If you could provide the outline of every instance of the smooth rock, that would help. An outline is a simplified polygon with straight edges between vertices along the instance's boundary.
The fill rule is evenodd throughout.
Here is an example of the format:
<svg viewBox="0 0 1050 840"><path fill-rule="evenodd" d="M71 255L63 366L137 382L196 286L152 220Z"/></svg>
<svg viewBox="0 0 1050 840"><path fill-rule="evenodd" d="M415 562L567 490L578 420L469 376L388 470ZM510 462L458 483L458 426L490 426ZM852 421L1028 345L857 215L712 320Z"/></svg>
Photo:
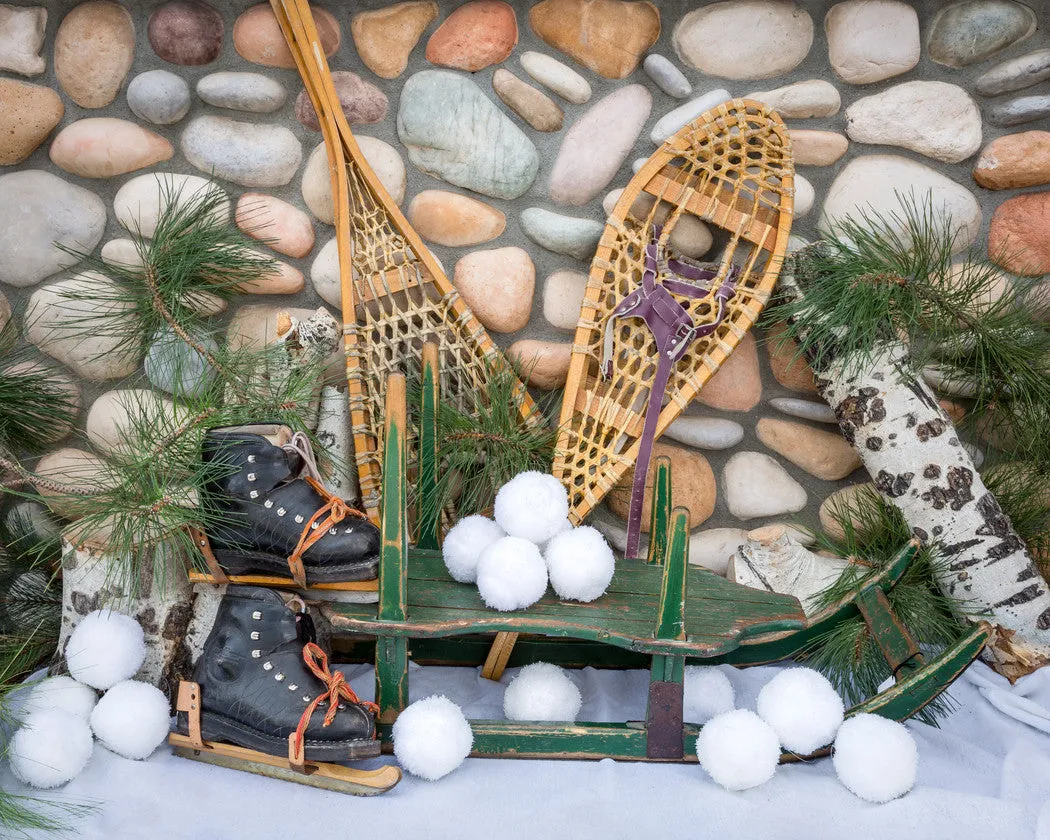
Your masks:
<svg viewBox="0 0 1050 840"><path fill-rule="evenodd" d="M158 331L146 352L144 367L147 378L153 386L162 391L176 395L180 398L201 396L208 390L216 373L201 352L186 343L169 329ZM194 335L193 339L204 349L213 355L218 349L216 342L208 336Z"/></svg>
<svg viewBox="0 0 1050 840"><path fill-rule="evenodd" d="M708 92L672 110L659 119L652 129L650 135L652 142L659 145L696 117L724 102L729 101L731 97L727 90L719 88Z"/></svg>
<svg viewBox="0 0 1050 840"><path fill-rule="evenodd" d="M767 91L754 92L747 94L744 98L760 101L772 107L783 119L833 116L841 109L841 98L838 89L831 83L821 79L810 79Z"/></svg>
<svg viewBox="0 0 1050 840"><path fill-rule="evenodd" d="M349 124L353 125L378 123L385 119L388 111L388 99L381 90L354 73L346 71L333 71L331 75L342 111ZM295 116L301 124L310 129L320 131L321 127L314 107L305 89L298 96L295 103Z"/></svg>
<svg viewBox="0 0 1050 840"><path fill-rule="evenodd" d="M35 501L27 500L15 503L7 510L3 520L8 533L19 536L23 535L37 542L47 542L57 546L61 540L62 523L43 505Z"/></svg>
<svg viewBox="0 0 1050 840"><path fill-rule="evenodd" d="M98 452L107 455L117 452L133 433L145 424L155 425L161 422L171 422L175 417L175 407L171 400L150 389L118 389L105 392L96 399L88 412L86 420L86 433L89 441Z"/></svg>
<svg viewBox="0 0 1050 840"><path fill-rule="evenodd" d="M824 22L829 48L829 59L835 74L844 81L853 84L867 84L880 81L907 72L916 66L921 54L921 42L918 16L913 6L898 0L847 0L833 6L827 14Z"/></svg>
<svg viewBox="0 0 1050 840"><path fill-rule="evenodd" d="M410 160L424 172L454 184L494 198L514 199L524 194L534 182L539 166L538 152L531 140L487 98L470 78L448 70L425 70L411 76L402 89L397 118L397 129L400 140L407 147Z"/></svg>
<svg viewBox="0 0 1050 840"><path fill-rule="evenodd" d="M762 386L755 340L752 334L748 333L739 343L732 353L700 391L697 397L698 402L711 408L728 411L745 412L755 407L761 399Z"/></svg>
<svg viewBox="0 0 1050 840"><path fill-rule="evenodd" d="M49 418L46 429L41 430L41 438L48 442L56 442L68 436L73 429L82 405L82 395L80 386L63 368L36 360L25 360L4 367L5 374L12 376L31 375L35 377L43 373L47 378L44 387L47 391L64 399L68 415Z"/></svg>
<svg viewBox="0 0 1050 840"><path fill-rule="evenodd" d="M0 70L9 71L26 76L33 76L44 72L47 64L40 54L44 41L47 16L47 8L42 6L16 6L0 3Z"/></svg>
<svg viewBox="0 0 1050 840"><path fill-rule="evenodd" d="M945 369L935 365L930 365L923 368L922 375L927 384L942 394L967 398L972 398L977 396L979 390L978 385L973 379L953 369Z"/></svg>
<svg viewBox="0 0 1050 840"><path fill-rule="evenodd" d="M198 116L190 122L181 137L181 150L191 164L212 176L250 187L273 187L289 183L302 162L302 146L293 133L282 125L243 122L216 116Z"/></svg>
<svg viewBox="0 0 1050 840"><path fill-rule="evenodd" d="M313 247L315 236L312 222L307 214L298 208L278 198L260 193L245 193L238 201L235 213L235 222L242 232L255 239L262 241L277 252L297 258L305 257Z"/></svg>
<svg viewBox="0 0 1050 840"><path fill-rule="evenodd" d="M307 207L316 218L329 225L334 224L334 207L331 190L331 183L326 149L323 140L311 153L303 170L301 193ZM396 204L400 204L404 198L407 181L407 174L400 154L390 145L376 138L354 134L355 138L366 160Z"/></svg>
<svg viewBox="0 0 1050 840"><path fill-rule="evenodd" d="M270 113L279 109L284 103L287 97L287 91L279 81L261 74L252 72L235 72L224 71L209 74L200 79L196 85L196 93L204 102L217 107L253 113Z"/></svg>
<svg viewBox="0 0 1050 840"><path fill-rule="evenodd" d="M726 463L723 473L722 484L728 508L733 516L741 520L798 512L804 508L808 500L807 493L774 458L763 453L748 451L736 452Z"/></svg>
<svg viewBox="0 0 1050 840"><path fill-rule="evenodd" d="M668 240L672 253L697 259L707 253L713 242L713 237L707 225L697 217L691 214L685 213L680 216L674 226L669 232ZM660 201L654 214L652 211L656 198L644 192L636 198L628 212L637 219L644 221L652 214L652 223L665 226L672 208L668 202ZM614 212L615 206L623 192L622 188L609 192L603 200L603 208L607 216Z"/></svg>
<svg viewBox="0 0 1050 840"><path fill-rule="evenodd" d="M520 80L504 68L499 68L493 74L492 83L494 91L507 106L537 131L546 132L559 131L563 124L564 114L561 108L542 92Z"/></svg>
<svg viewBox="0 0 1050 840"><path fill-rule="evenodd" d="M73 8L62 21L55 36L54 49L54 70L62 90L78 105L84 108L102 108L114 100L132 64L135 47L135 30L131 15L122 5L108 0L89 0Z"/></svg>
<svg viewBox="0 0 1050 840"><path fill-rule="evenodd" d="M721 418L699 417L683 415L672 421L665 431L664 436L671 439L697 448L709 450L720 450L732 448L742 441L744 434L744 429L739 423Z"/></svg>
<svg viewBox="0 0 1050 840"><path fill-rule="evenodd" d="M35 469L36 476L58 485L66 485L71 488L102 488L115 486L115 479L103 460L83 450L70 447L65 447L42 456ZM62 518L74 520L84 516L83 505L67 490L56 490L42 484L36 484L36 489L50 510Z"/></svg>
<svg viewBox="0 0 1050 840"><path fill-rule="evenodd" d="M100 257L108 265L134 271L140 271L144 266L143 260L134 241L126 238L120 238L107 241L100 250Z"/></svg>
<svg viewBox="0 0 1050 840"><path fill-rule="evenodd" d="M938 81L913 81L899 84L880 93L857 100L846 111L846 132L851 140L862 143L897 146L949 163L958 163L976 153L981 144L982 122L980 110L974 100L959 86Z"/></svg>
<svg viewBox="0 0 1050 840"><path fill-rule="evenodd" d="M236 52L249 62L272 67L295 69L296 64L269 3L262 3L246 9L235 21L233 29L233 41ZM338 21L327 9L312 4L310 8L323 51L329 59L337 50L341 41L341 31Z"/></svg>
<svg viewBox="0 0 1050 840"><path fill-rule="evenodd" d="M200 66L214 61L220 54L224 36L224 24L222 16L211 6L199 0L171 0L157 7L151 14L147 29L148 38L155 53L169 63L185 66Z"/></svg>
<svg viewBox="0 0 1050 840"><path fill-rule="evenodd" d="M1045 118L1050 115L1050 96L1041 95L1015 98L992 108L988 115L988 119L991 124L1002 127L1009 127Z"/></svg>
<svg viewBox="0 0 1050 840"><path fill-rule="evenodd" d="M410 223L423 238L440 245L455 247L471 246L487 242L500 236L506 227L506 218L503 212L485 203L461 194L440 190L425 190L414 197L408 207L407 214Z"/></svg>
<svg viewBox="0 0 1050 840"><path fill-rule="evenodd" d="M819 393L813 371L800 353L797 343L786 335L783 324L776 324L769 327L766 331L765 341L770 367L776 381L785 388L800 393Z"/></svg>
<svg viewBox="0 0 1050 840"><path fill-rule="evenodd" d="M982 150L973 170L974 180L982 187L995 190L1020 188L1050 183L1050 131L1029 131L1003 136L995 139Z"/></svg>
<svg viewBox="0 0 1050 840"><path fill-rule="evenodd" d="M611 181L627 158L650 114L653 99L648 90L640 85L627 85L596 101L566 133L551 172L550 185L550 197L555 203L581 207L601 192Z"/></svg>
<svg viewBox="0 0 1050 840"><path fill-rule="evenodd" d="M83 252L91 252L101 239L106 220L105 204L97 195L83 188L66 182L51 173L40 170L23 170L0 176L0 282L19 287L31 286L63 268L75 265L77 259L60 249L57 245Z"/></svg>
<svg viewBox="0 0 1050 840"><path fill-rule="evenodd" d="M650 53L643 62L643 68L655 84L665 93L674 98L683 99L689 96L692 91L692 85L678 67L664 56L657 53Z"/></svg>
<svg viewBox="0 0 1050 840"><path fill-rule="evenodd" d="M632 170L635 174L648 162L648 158L643 157L634 159L632 162Z"/></svg>
<svg viewBox="0 0 1050 840"><path fill-rule="evenodd" d="M794 182L795 192L793 209L795 218L802 218L806 216L814 206L815 200L815 191L811 183L803 176L796 172L794 175Z"/></svg>
<svg viewBox="0 0 1050 840"><path fill-rule="evenodd" d="M521 66L530 77L570 103L582 104L588 101L592 94L590 85L584 77L563 63L545 54L532 51L521 53L520 60Z"/></svg>
<svg viewBox="0 0 1050 840"><path fill-rule="evenodd" d="M1039 276L1050 272L1050 192L1042 191L1033 193L1021 194L1008 199L995 210L991 222L988 237L988 254L991 259L1009 272L1024 276Z"/></svg>
<svg viewBox="0 0 1050 840"><path fill-rule="evenodd" d="M333 238L320 248L311 265L310 272L311 281L315 291L325 302L337 308L341 308L342 303L341 294L341 277L339 271L338 259L337 240Z"/></svg>
<svg viewBox="0 0 1050 840"><path fill-rule="evenodd" d="M518 40L517 20L513 7L501 0L470 0L455 8L430 37L425 54L427 61L437 65L472 72L500 63L509 57Z"/></svg>
<svg viewBox="0 0 1050 840"><path fill-rule="evenodd" d="M739 546L747 542L747 531L736 528L714 528L700 531L691 535L689 542L689 563L702 566L724 577L730 556L736 552Z"/></svg>
<svg viewBox="0 0 1050 840"><path fill-rule="evenodd" d="M223 193L217 185L202 177L172 173L149 173L129 179L118 191L114 199L115 218L127 229L148 238L153 236L160 217L174 200L180 207L194 200L199 200L210 190ZM217 203L213 211L214 218L219 221L227 221L230 213L230 204L227 199Z"/></svg>
<svg viewBox="0 0 1050 840"><path fill-rule="evenodd" d="M141 119L156 125L168 125L178 122L188 113L191 103L190 87L185 80L171 72L159 69L140 73L129 83L126 94L129 107L135 115Z"/></svg>
<svg viewBox="0 0 1050 840"><path fill-rule="evenodd" d="M588 282L588 276L580 272L568 270L559 270L548 276L544 282L543 295L543 313L546 320L557 329L574 332L579 320L582 303Z"/></svg>
<svg viewBox="0 0 1050 840"><path fill-rule="evenodd" d="M848 139L840 133L832 131L797 129L787 129L791 141L795 165L829 166L839 160L847 151L849 143Z"/></svg>
<svg viewBox="0 0 1050 840"><path fill-rule="evenodd" d="M526 208L519 217L519 223L523 232L535 243L550 251L583 260L591 260L604 228L604 224L590 219L565 216L540 208Z"/></svg>
<svg viewBox="0 0 1050 840"><path fill-rule="evenodd" d="M409 55L426 29L438 14L438 5L432 0L410 0L377 10L355 13L351 18L351 34L361 60L374 73L381 78L390 79L398 77L406 68Z"/></svg>
<svg viewBox="0 0 1050 840"><path fill-rule="evenodd" d="M20 163L30 156L41 144L63 117L64 106L58 94L47 87L0 77L0 166L6 166Z"/></svg>
<svg viewBox="0 0 1050 840"><path fill-rule="evenodd" d="M658 39L661 26L659 10L650 2L629 2L622 0L542 0L529 11L530 24L535 33L549 45L565 53L582 65L606 78L622 79L634 72L644 54Z"/></svg>
<svg viewBox="0 0 1050 840"><path fill-rule="evenodd" d="M862 466L862 461L852 446L837 432L824 431L799 423L768 418L761 418L756 425L756 435L762 443L814 477L829 481L841 480Z"/></svg>
<svg viewBox="0 0 1050 840"><path fill-rule="evenodd" d="M6 296L0 291L0 332L1 334L11 321L12 313L12 308L10 303Z"/></svg>
<svg viewBox="0 0 1050 840"><path fill-rule="evenodd" d="M1005 295L1011 291L1013 281L1007 273L990 268L981 263L975 265L962 261L952 264L951 270L944 279L947 288L963 288L970 289L966 297L973 296L964 309L975 315L983 315ZM976 277L980 278L984 288L975 295L972 289Z"/></svg>
<svg viewBox="0 0 1050 840"><path fill-rule="evenodd" d="M974 84L975 89L981 96L994 96L1027 88L1050 78L1050 49L1042 49L1004 62L995 66L978 78Z"/></svg>
<svg viewBox="0 0 1050 840"><path fill-rule="evenodd" d="M260 273L256 278L249 282L239 284L236 288L240 292L250 294L296 294L305 288L305 277L297 268L279 260L275 260L272 270ZM245 248L245 252L253 257L260 259L266 259L270 256L258 250Z"/></svg>
<svg viewBox="0 0 1050 840"><path fill-rule="evenodd" d="M30 298L25 317L25 338L41 351L71 368L80 378L99 381L127 376L137 369L140 358L138 348L128 346L124 339L129 325L137 317L132 304L114 299L119 293L117 286L98 272L86 272L48 285L36 290Z"/></svg>
<svg viewBox="0 0 1050 840"><path fill-rule="evenodd" d="M697 8L684 15L674 29L672 40L675 51L684 63L709 75L732 79L758 79L769 78L790 72L804 60L810 49L813 39L813 20L807 12L790 0L728 0Z"/></svg>
<svg viewBox="0 0 1050 840"><path fill-rule="evenodd" d="M834 411L831 407L824 403L793 398L775 398L770 400L770 404L774 409L790 416L821 423L837 425L838 422Z"/></svg>
<svg viewBox="0 0 1050 840"><path fill-rule="evenodd" d="M964 0L941 9L930 22L927 39L927 51L931 59L940 64L957 68L964 67L977 63L1031 35L1037 27L1037 20L1032 8L1009 0Z"/></svg>
<svg viewBox="0 0 1050 840"><path fill-rule="evenodd" d="M965 250L975 241L980 230L982 218L980 205L969 190L942 174L918 162L897 155L872 155L854 158L841 169L827 194L819 227L824 232L838 220L848 217L859 218L861 213L878 214L892 225L897 226L888 217L902 212L902 198L931 202L930 206L940 224L950 217L957 232L955 245L958 250Z"/></svg>
<svg viewBox="0 0 1050 840"><path fill-rule="evenodd" d="M640 529L644 534L649 532L649 513L652 507L652 490L657 458L666 457L671 460L671 491L675 506L681 506L689 509L689 527L693 528L705 522L713 514L717 493L715 477L708 461L702 454L658 441L653 444L653 457L648 466ZM635 471L633 466L607 494L606 503L609 509L622 520L628 519L631 494Z"/></svg>
<svg viewBox="0 0 1050 840"><path fill-rule="evenodd" d="M826 534L834 539L841 540L846 537L842 524L847 518L852 521L854 530L862 531L864 518L856 515L860 505L860 510L865 511L878 500L878 493L870 482L845 487L830 494L819 507L819 519L822 527Z"/></svg>
<svg viewBox="0 0 1050 840"><path fill-rule="evenodd" d="M175 151L167 139L132 122L113 118L86 118L69 124L59 132L52 143L49 154L51 161L57 166L72 174L87 178L108 178L145 168L170 159Z"/></svg>
<svg viewBox="0 0 1050 840"><path fill-rule="evenodd" d="M454 271L453 284L483 326L496 333L512 333L524 328L529 321L535 287L535 267L527 252L517 246L471 252L457 261Z"/></svg>
<svg viewBox="0 0 1050 840"><path fill-rule="evenodd" d="M507 350L507 357L518 365L520 370L526 371L529 385L544 390L554 390L564 387L567 378L572 352L572 344L529 339L523 339L513 343Z"/></svg>

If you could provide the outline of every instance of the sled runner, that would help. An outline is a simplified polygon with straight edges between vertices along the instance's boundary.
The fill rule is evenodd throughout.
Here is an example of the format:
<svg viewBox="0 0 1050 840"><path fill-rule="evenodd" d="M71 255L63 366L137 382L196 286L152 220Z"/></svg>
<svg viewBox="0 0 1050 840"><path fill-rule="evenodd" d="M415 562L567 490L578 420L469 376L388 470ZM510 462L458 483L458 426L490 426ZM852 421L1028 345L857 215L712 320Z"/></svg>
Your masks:
<svg viewBox="0 0 1050 840"><path fill-rule="evenodd" d="M505 613L486 609L475 588L452 580L436 547L437 522L422 523L424 548L408 546L406 523L406 388L404 376L394 374L387 385L382 532L378 604L327 604L322 608L337 638L375 637L376 694L381 732L388 748L392 725L408 701L408 659L416 640L448 640L481 632L508 632L601 644L648 658L651 675L647 720L616 723L560 724L473 720L474 755L531 758L613 758L633 760L694 761L697 726L682 720L684 667L688 660L756 665L797 655L838 622L862 614L895 675L897 684L846 713L872 712L900 720L913 716L942 692L980 652L992 629L983 621L929 663L892 612L885 594L902 575L918 545L910 542L891 563L842 600L808 619L795 597L740 586L688 562L688 511L672 507L669 460L657 461L647 560L622 559L606 594L592 603L563 602L548 594L527 610ZM433 429L437 375L430 352L424 366L430 393L421 406L422 435ZM422 480L420 494L433 490ZM424 463L434 453L423 451Z"/></svg>

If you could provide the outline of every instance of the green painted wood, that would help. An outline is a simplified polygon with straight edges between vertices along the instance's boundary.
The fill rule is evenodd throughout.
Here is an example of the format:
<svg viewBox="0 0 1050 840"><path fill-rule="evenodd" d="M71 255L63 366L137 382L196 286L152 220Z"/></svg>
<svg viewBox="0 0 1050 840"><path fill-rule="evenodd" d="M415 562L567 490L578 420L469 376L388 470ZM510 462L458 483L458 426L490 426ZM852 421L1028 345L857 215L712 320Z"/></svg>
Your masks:
<svg viewBox="0 0 1050 840"><path fill-rule="evenodd" d="M875 641L898 682L905 678L907 673L921 668L924 661L914 638L893 611L886 594L878 587L867 587L858 594L857 605L867 624Z"/></svg>
<svg viewBox="0 0 1050 840"><path fill-rule="evenodd" d="M651 659L650 674L650 682L684 682L684 675L685 657L679 656L653 655Z"/></svg>
<svg viewBox="0 0 1050 840"><path fill-rule="evenodd" d="M665 456L657 457L654 476L649 537L648 564L659 565L663 563L666 556L671 510L671 461Z"/></svg>
<svg viewBox="0 0 1050 840"><path fill-rule="evenodd" d="M379 572L379 597L378 618L382 621L396 622L405 620L407 607L407 572L405 458L406 454L405 433L407 422L406 385L404 375L390 375L387 384L386 417L384 448L381 529L381 548Z"/></svg>
<svg viewBox="0 0 1050 840"><path fill-rule="evenodd" d="M380 708L379 721L386 723L393 723L397 716L408 704L409 691L408 678L408 648L406 638L381 637L376 640L375 676L376 686L376 701Z"/></svg>
<svg viewBox="0 0 1050 840"><path fill-rule="evenodd" d="M439 353L437 344L429 343L424 345L422 357L422 379L418 452L418 531L416 544L419 549L438 550L440 542L440 512L437 504L438 472L438 457L437 422L439 391Z"/></svg>
<svg viewBox="0 0 1050 840"><path fill-rule="evenodd" d="M660 639L686 639L686 610L689 530L688 526L689 514L687 509L679 507L673 510L670 526L669 544L663 570L661 592L656 621L656 637Z"/></svg>

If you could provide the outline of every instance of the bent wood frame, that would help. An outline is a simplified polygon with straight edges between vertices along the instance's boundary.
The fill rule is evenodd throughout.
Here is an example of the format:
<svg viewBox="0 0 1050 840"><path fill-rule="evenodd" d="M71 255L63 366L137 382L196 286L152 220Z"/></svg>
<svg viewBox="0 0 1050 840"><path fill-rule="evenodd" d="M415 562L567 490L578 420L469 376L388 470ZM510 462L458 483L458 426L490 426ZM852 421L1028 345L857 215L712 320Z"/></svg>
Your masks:
<svg viewBox="0 0 1050 840"><path fill-rule="evenodd" d="M750 664L778 660L799 652L839 620L862 613L896 674L896 685L847 711L848 716L866 711L901 720L912 716L943 691L981 651L991 631L983 621L929 664L923 661L910 635L891 612L885 594L901 576L918 547L910 542L887 567L856 592L808 621L794 597L746 589L688 563L688 512L672 506L669 460L657 462L648 561L623 561L616 572L637 591L628 594L611 592L592 604L567 604L548 597L524 612L500 613L478 607L477 593L447 577L438 551L409 546L405 482L407 412L404 376L389 378L384 446L384 494L379 604L325 604L335 636L375 637L376 699L380 707L379 731L389 752L393 723L408 701L409 643L417 639L446 639L486 631L525 631L552 639L587 640L647 658L651 675L646 720L609 723L554 723L472 720L475 756L530 758L616 759L646 761L695 761L695 741L701 726L682 720L684 665L689 658ZM720 635L714 631L725 617L704 619L689 588L699 586L730 594L725 603L743 616ZM429 543L436 531L436 522L420 522L419 539ZM434 423L424 387L423 426ZM436 354L429 350L423 369L434 367ZM785 752L782 762L800 758ZM609 604L625 606L618 613Z"/></svg>

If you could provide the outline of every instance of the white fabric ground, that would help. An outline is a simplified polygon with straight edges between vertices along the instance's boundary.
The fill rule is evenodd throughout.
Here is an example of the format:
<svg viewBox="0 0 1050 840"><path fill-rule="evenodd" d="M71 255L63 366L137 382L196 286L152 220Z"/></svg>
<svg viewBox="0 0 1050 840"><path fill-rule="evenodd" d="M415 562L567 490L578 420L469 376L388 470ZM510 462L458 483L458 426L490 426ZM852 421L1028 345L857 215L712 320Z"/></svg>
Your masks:
<svg viewBox="0 0 1050 840"><path fill-rule="evenodd" d="M579 840L642 837L794 838L840 840L844 837L1007 840L1050 837L1050 667L1011 686L979 662L951 690L960 708L937 729L909 722L920 749L917 787L902 799L876 806L855 798L837 782L830 760L780 767L770 783L744 793L729 793L714 785L697 765L656 765L613 761L573 762L468 759L460 769L434 784L407 776L397 788L380 797L357 799L175 758L165 745L146 763L124 760L98 746L85 772L62 791L67 799L97 801L100 810L77 823L84 840L231 840L235 838L281 838L285 840L344 837L374 840L497 840L551 838ZM641 719L644 711L648 672L587 671L571 672L585 698L580 720ZM472 717L501 718L502 688L482 679L477 670L412 667L411 699L444 692ZM754 708L756 694L776 668L725 669L735 688L738 708ZM350 665L346 670L356 691L364 698L372 697L371 668ZM0 775L2 786L20 789L5 766Z"/></svg>

